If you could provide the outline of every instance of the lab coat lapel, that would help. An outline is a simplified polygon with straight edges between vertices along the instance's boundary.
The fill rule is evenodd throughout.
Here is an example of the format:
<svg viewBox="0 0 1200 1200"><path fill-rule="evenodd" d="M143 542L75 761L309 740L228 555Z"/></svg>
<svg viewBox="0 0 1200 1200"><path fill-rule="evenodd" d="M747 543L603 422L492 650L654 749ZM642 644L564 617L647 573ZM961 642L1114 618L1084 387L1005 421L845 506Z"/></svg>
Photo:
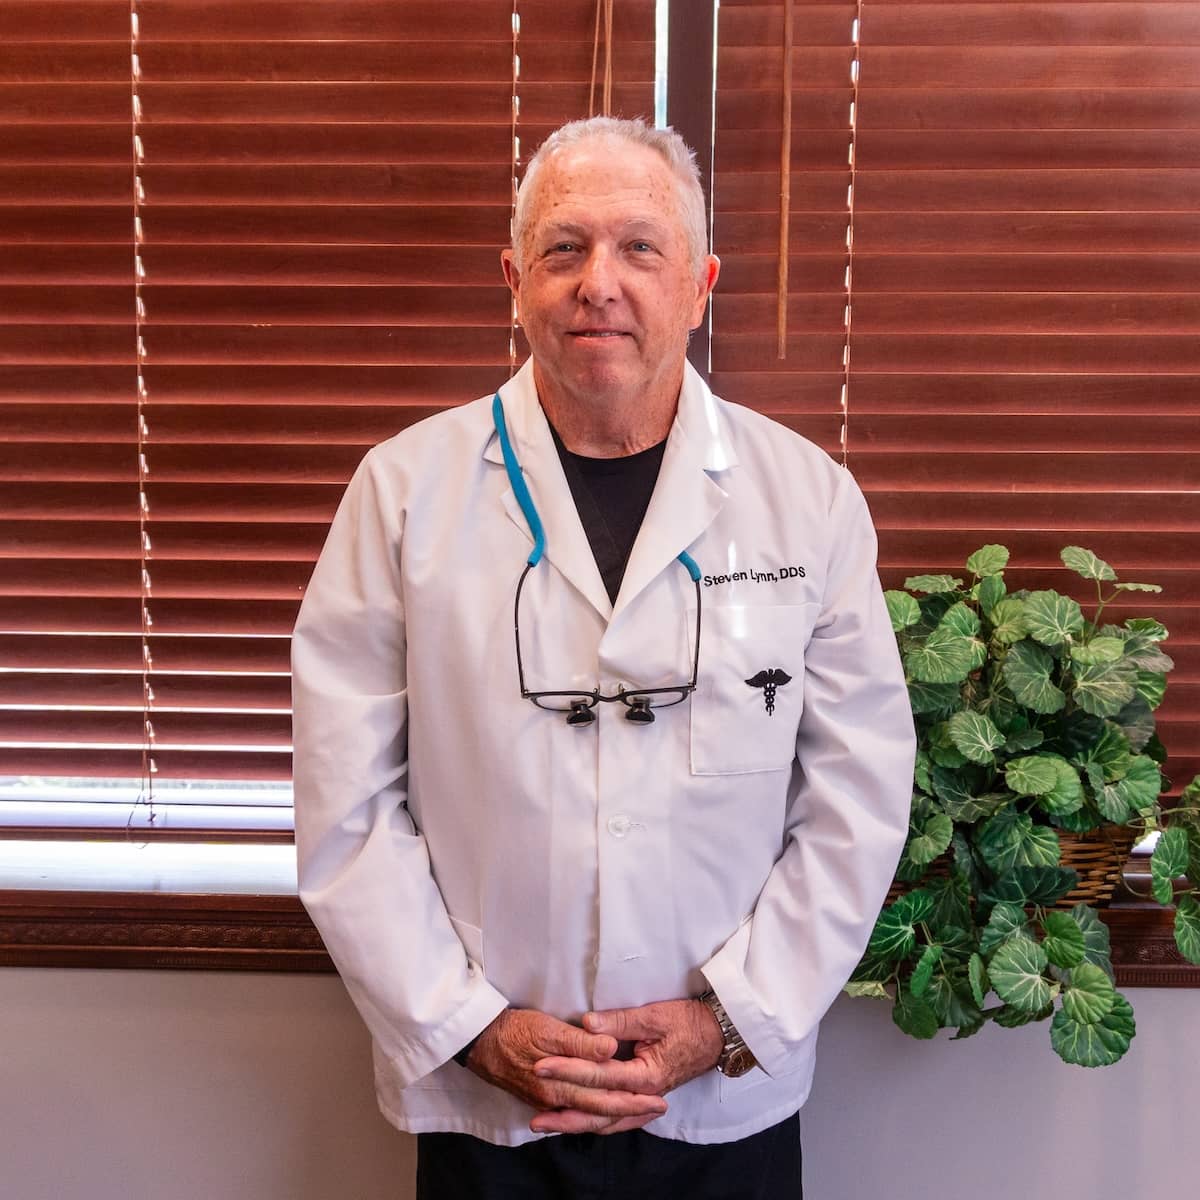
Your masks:
<svg viewBox="0 0 1200 1200"><path fill-rule="evenodd" d="M726 428L712 394L691 365L687 364L676 417L664 454L658 480L629 560L613 613L614 621L642 590L696 540L713 521L727 498L727 493L712 476L735 466L737 461ZM680 564L673 569L685 571Z"/></svg>
<svg viewBox="0 0 1200 1200"><path fill-rule="evenodd" d="M499 389L512 444L546 534L545 558L571 583L606 620L611 616L612 606L576 509L548 424L537 397L531 358L511 380ZM502 499L509 516L533 543L529 525L510 486L506 485ZM497 437L493 434L485 453L486 460L504 464Z"/></svg>

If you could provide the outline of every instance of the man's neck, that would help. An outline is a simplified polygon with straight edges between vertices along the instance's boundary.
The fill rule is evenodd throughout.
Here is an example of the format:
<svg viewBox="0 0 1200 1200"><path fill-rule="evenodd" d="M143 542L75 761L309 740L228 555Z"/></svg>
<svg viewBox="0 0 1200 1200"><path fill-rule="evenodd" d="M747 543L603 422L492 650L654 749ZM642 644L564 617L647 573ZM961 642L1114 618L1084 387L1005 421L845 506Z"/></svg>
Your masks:
<svg viewBox="0 0 1200 1200"><path fill-rule="evenodd" d="M631 455L663 442L669 435L678 405L681 383L656 390L659 394L580 399L559 395L554 389L546 388L538 376L535 363L535 382L543 410L565 447L573 453L593 458L612 458Z"/></svg>

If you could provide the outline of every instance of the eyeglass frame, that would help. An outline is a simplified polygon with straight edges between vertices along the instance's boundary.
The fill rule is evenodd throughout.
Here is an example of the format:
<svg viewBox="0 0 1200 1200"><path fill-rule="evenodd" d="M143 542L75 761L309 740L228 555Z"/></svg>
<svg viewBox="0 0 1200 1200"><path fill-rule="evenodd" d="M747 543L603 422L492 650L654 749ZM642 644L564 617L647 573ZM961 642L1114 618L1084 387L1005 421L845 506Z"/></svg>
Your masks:
<svg viewBox="0 0 1200 1200"><path fill-rule="evenodd" d="M637 698L674 693L678 693L678 698L667 703L655 704L648 700L645 706L651 709L671 707L684 702L697 689L702 620L700 579L698 573L692 579L696 592L696 634L694 642L693 667L690 682L656 688L627 688L623 685L612 695L603 694L598 686L590 691L583 689L529 691L526 685L521 647L519 620L520 599L526 578L536 563L527 562L518 581L514 603L514 633L520 695L544 711L557 712L578 712L581 706L589 710L596 708L599 703L622 702L631 709L638 708ZM545 697L575 698L572 702L561 708L539 703Z"/></svg>
<svg viewBox="0 0 1200 1200"><path fill-rule="evenodd" d="M702 617L700 570L694 559L684 550L676 558L686 569L696 589L696 629L692 676L689 683L660 688L622 689L612 695L603 695L598 687L590 692L585 689L530 692L526 687L520 641L519 620L520 597L528 572L541 561L545 550L545 532L509 438L500 395L497 390L492 403L493 423L499 440L506 473L516 499L529 527L534 543L518 582L514 603L514 633L520 694L544 711L577 712L581 706L589 711L602 702L623 701L632 712L639 707L637 697L677 692L681 693L679 700L656 706L647 701L645 708L674 706L686 700L697 688ZM577 701L564 709L549 708L538 703L543 696L579 696Z"/></svg>

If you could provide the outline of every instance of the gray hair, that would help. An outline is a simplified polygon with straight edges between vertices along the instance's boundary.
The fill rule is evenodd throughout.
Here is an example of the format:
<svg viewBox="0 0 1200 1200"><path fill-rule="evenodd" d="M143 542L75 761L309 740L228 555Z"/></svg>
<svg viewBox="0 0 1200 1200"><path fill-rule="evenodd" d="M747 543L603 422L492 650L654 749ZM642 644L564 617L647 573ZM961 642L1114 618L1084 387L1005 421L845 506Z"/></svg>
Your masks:
<svg viewBox="0 0 1200 1200"><path fill-rule="evenodd" d="M591 140L615 140L645 147L660 155L674 175L692 267L699 272L708 247L705 200L695 155L676 131L669 127L660 129L647 125L642 119L626 119L598 116L569 122L553 132L540 146L530 161L518 190L513 221L512 242L518 267L522 262L531 201L541 169L555 153Z"/></svg>

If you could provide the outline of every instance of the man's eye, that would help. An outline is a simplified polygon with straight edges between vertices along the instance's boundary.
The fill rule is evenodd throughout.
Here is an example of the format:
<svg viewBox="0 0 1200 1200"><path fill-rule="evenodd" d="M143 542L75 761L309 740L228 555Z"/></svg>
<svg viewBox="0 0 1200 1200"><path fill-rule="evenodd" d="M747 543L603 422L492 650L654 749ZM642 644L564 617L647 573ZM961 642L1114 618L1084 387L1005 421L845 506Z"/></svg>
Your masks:
<svg viewBox="0 0 1200 1200"><path fill-rule="evenodd" d="M562 242L555 244L552 248L552 252L561 253L571 253L577 248L576 244L568 242Z"/></svg>
<svg viewBox="0 0 1200 1200"><path fill-rule="evenodd" d="M645 241L636 241L632 244L632 248L636 251L643 252L653 251L652 245Z"/></svg>

